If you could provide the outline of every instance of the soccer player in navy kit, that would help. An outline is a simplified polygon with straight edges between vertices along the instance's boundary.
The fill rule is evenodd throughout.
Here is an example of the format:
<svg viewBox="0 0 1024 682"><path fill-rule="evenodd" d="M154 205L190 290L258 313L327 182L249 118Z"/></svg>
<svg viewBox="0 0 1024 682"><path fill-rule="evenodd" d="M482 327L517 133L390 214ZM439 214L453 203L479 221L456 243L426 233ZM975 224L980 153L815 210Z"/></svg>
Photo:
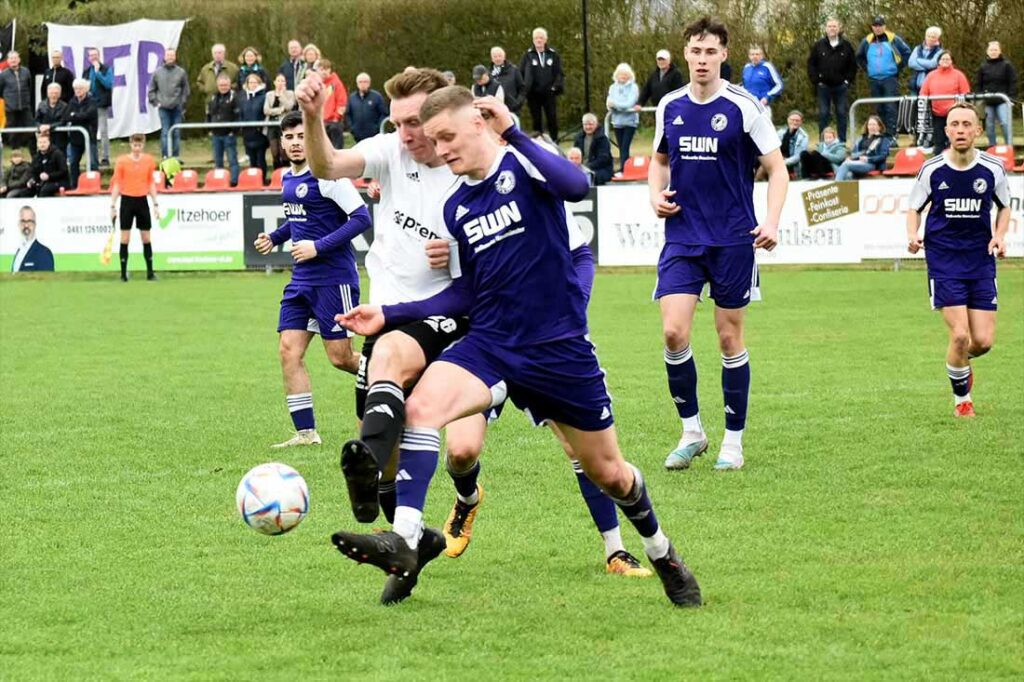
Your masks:
<svg viewBox="0 0 1024 682"><path fill-rule="evenodd" d="M538 147L514 125L506 106L489 97L477 101L467 89L454 86L430 94L420 111L427 135L459 180L444 201L444 222L458 243L458 260L452 264L454 284L428 300L387 306L361 306L338 318L359 334L371 334L383 327L432 314L469 314L472 322L469 332L428 367L406 405L406 427L402 437L394 532L374 534L336 532L331 539L345 556L377 566L400 579L415 580L418 575L417 551L427 488L436 467L440 445L439 429L452 420L483 411L508 397L537 423L551 419L565 435L588 477L604 489L636 527L671 602L684 607L701 604L699 586L659 526L640 471L624 461L618 446L604 375L587 335L585 300L570 256L564 202L582 200L589 188L585 177L569 162ZM490 136L482 111L511 146L503 150Z"/></svg>
<svg viewBox="0 0 1024 682"><path fill-rule="evenodd" d="M1005 236L1009 228L1010 200L1006 173L1001 160L975 149L973 143L982 132L977 111L969 105L957 104L949 111L945 129L951 145L948 150L925 163L920 170L910 195L907 223L908 249L912 254L925 249L932 308L940 310L950 333L945 366L953 389L956 417L975 417L972 398L973 374L970 360L988 352L993 345L996 322L997 298L995 259L1005 257ZM919 235L922 211L930 205L923 240ZM997 208L994 232L990 221L993 202Z"/></svg>
<svg viewBox="0 0 1024 682"><path fill-rule="evenodd" d="M751 372L743 336L744 306L759 298L759 282L754 252L756 248L773 249L777 242L778 225L788 186L788 175L773 126L761 103L752 95L720 78L720 67L727 57L728 32L725 26L705 17L684 29L685 55L691 76L690 84L665 96L657 108L653 158L649 173L650 201L658 217L665 218L665 243L659 259L655 297L660 304L665 344L664 355L670 392L682 422L682 437L664 463L667 469L684 469L709 446L699 414L696 365L690 346L691 328L700 293L707 282L715 304L715 321L722 358L722 385L725 407L725 433L715 468L721 471L743 467L742 435L746 419ZM753 207L753 168L759 163L769 173L768 202L766 220L758 226Z"/></svg>
<svg viewBox="0 0 1024 682"><path fill-rule="evenodd" d="M295 265L290 283L285 288L279 315L279 349L288 407L296 431L295 436L273 447L284 447L321 444L321 439L316 430L310 379L303 360L309 344L315 334L321 335L328 358L336 368L355 374L359 365L359 355L352 350L349 331L335 322L334 316L359 304L359 278L351 240L372 226L369 213L360 195L349 180L320 181L312 175L306 163L303 122L300 114L292 112L281 120L282 144L292 166L282 177L282 198L286 219L282 226L270 234L260 233L255 241L256 250L265 254L291 239Z"/></svg>

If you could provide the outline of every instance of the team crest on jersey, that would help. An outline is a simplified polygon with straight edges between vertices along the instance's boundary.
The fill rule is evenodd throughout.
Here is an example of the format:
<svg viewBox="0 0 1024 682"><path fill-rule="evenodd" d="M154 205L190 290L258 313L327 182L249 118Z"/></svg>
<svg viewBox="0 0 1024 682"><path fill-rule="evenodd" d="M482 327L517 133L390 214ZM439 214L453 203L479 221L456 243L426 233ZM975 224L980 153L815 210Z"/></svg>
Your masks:
<svg viewBox="0 0 1024 682"><path fill-rule="evenodd" d="M973 188L976 193L981 194L985 192L987 188L987 184L986 180L982 178L977 178L973 184Z"/></svg>
<svg viewBox="0 0 1024 682"><path fill-rule="evenodd" d="M727 127L728 123L727 117L723 114L719 113L714 116L711 120L711 126L714 131L719 132L723 130Z"/></svg>
<svg viewBox="0 0 1024 682"><path fill-rule="evenodd" d="M495 183L495 187L498 193L503 194L509 194L515 187L515 177L511 170L505 170L500 173Z"/></svg>
<svg viewBox="0 0 1024 682"><path fill-rule="evenodd" d="M307 195L308 191L308 185L303 183L296 186L295 193L298 198L303 198Z"/></svg>

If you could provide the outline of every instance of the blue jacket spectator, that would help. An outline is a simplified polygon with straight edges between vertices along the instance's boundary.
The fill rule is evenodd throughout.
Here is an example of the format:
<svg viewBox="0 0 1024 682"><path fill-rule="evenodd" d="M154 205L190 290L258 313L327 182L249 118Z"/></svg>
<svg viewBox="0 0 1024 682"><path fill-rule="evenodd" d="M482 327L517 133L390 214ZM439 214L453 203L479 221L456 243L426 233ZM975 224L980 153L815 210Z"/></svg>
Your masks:
<svg viewBox="0 0 1024 682"><path fill-rule="evenodd" d="M839 167L846 159L847 151L844 145L837 137L836 129L827 126L821 133L821 139L814 151L804 151L801 155L801 177L814 179L834 176L837 172Z"/></svg>
<svg viewBox="0 0 1024 682"><path fill-rule="evenodd" d="M297 40L293 39L287 43L288 58L283 61L280 66L278 72L285 76L287 90L294 91L296 83L295 77L304 61L302 53L303 51L301 43Z"/></svg>
<svg viewBox="0 0 1024 682"><path fill-rule="evenodd" d="M863 176L872 171L881 171L885 169L892 141L886 134L886 127L878 115L871 115L865 124L863 136L856 143L849 158L840 165L836 172L836 180L846 180Z"/></svg>
<svg viewBox="0 0 1024 682"><path fill-rule="evenodd" d="M941 43L941 29L933 26L926 30L924 42L914 48L909 57L908 66L913 71L908 86L910 94L917 97L926 75L938 67L938 61L943 50Z"/></svg>
<svg viewBox="0 0 1024 682"><path fill-rule="evenodd" d="M620 160L620 172L625 171L625 165L630 156L631 143L639 122L639 113L633 109L638 103L640 91L635 81L635 75L629 64L621 63L617 67L614 73L613 82L610 86L606 103L610 112L611 123L616 137Z"/></svg>
<svg viewBox="0 0 1024 682"><path fill-rule="evenodd" d="M112 91L114 84L114 76L110 66L102 63L99 58L99 50L92 48L88 49L89 66L83 70L82 77L90 81L89 94L97 107L110 107L112 103Z"/></svg>
<svg viewBox="0 0 1024 682"><path fill-rule="evenodd" d="M857 55L857 62L867 73L870 93L871 97L898 97L899 91L898 74L906 65L911 53L910 48L902 38L893 32L886 30L885 18L879 14L872 21L872 32L861 41ZM897 104L892 102L878 104L877 111L883 120L889 136L894 140L897 130Z"/></svg>
<svg viewBox="0 0 1024 682"><path fill-rule="evenodd" d="M592 113L588 113L583 116L582 122L583 130L575 136L574 145L583 152L584 165L594 173L594 185L600 185L607 183L612 177L614 173L614 163L612 155L610 142L600 126L597 117Z"/></svg>
<svg viewBox="0 0 1024 682"><path fill-rule="evenodd" d="M388 107L381 93L370 88L371 82L370 76L365 73L359 73L356 78L357 89L349 97L346 113L353 136L356 142L373 136L379 133L381 124L389 115Z"/></svg>
<svg viewBox="0 0 1024 682"><path fill-rule="evenodd" d="M743 87L761 101L764 106L769 107L774 100L778 98L784 87L783 80L774 66L764 59L764 50L759 46L755 45L748 50L749 63L744 66L742 74Z"/></svg>

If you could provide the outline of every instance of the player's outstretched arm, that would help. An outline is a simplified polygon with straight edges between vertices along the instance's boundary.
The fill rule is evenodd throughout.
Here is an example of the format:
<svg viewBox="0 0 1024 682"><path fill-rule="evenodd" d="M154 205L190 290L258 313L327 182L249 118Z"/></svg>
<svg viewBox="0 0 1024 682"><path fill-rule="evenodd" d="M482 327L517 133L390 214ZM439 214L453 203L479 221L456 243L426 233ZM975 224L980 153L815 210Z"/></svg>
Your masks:
<svg viewBox="0 0 1024 682"><path fill-rule="evenodd" d="M750 232L755 235L754 248L763 248L769 251L773 250L777 244L779 225L782 210L788 190L789 173L780 150L776 149L758 158L768 174L767 215L764 221Z"/></svg>
<svg viewBox="0 0 1024 682"><path fill-rule="evenodd" d="M296 88L295 93L303 114L305 147L308 163L314 176L321 179L356 178L361 177L365 168L365 160L361 152L354 150L337 150L333 148L326 133L322 114L324 105L328 97L327 89L318 73L310 72Z"/></svg>
<svg viewBox="0 0 1024 682"><path fill-rule="evenodd" d="M383 313L389 327L393 327L434 316L458 317L467 315L472 307L475 297L469 285L468 278L464 276L454 279L449 287L429 298L418 301L383 306Z"/></svg>
<svg viewBox="0 0 1024 682"><path fill-rule="evenodd" d="M670 180L670 172L668 154L655 152L650 163L648 179L651 206L658 218L666 218L679 212L682 208L671 200L676 192L668 188Z"/></svg>
<svg viewBox="0 0 1024 682"><path fill-rule="evenodd" d="M921 217L919 212L912 207L907 214L906 228L907 232L908 252L912 254L918 253L924 246L921 238L919 232Z"/></svg>
<svg viewBox="0 0 1024 682"><path fill-rule="evenodd" d="M370 336L381 331L384 326L385 318L380 305L360 304L346 313L335 315L335 321L350 330L363 336Z"/></svg>

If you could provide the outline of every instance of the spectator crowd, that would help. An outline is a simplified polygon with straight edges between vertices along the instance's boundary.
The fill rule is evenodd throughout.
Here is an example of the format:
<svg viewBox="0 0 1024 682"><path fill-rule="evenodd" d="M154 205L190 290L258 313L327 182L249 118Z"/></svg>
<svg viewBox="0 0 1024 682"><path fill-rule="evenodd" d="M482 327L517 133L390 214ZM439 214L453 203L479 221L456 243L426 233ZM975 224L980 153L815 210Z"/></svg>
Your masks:
<svg viewBox="0 0 1024 682"><path fill-rule="evenodd" d="M972 83L943 44L941 27L931 26L913 47L878 14L856 46L845 35L840 20L829 18L807 54L807 75L816 90L818 139L813 148L801 111L790 111L778 132L791 177L852 179L883 168L900 131L916 133L915 143L926 153L939 153L945 148L944 118L956 100L974 92L1017 97L1017 71L996 42L990 42ZM264 174L287 165L276 123L297 106L293 89L310 71L319 73L329 90L324 112L327 135L337 149L380 133L390 107L367 72L357 74L353 91L346 87L337 65L314 44L288 40L283 59L275 70L256 46L245 46L233 62L224 43L215 44L193 79L177 61L177 49L168 47L148 86L147 100L159 113L161 154L171 172L181 154L180 128L189 99L196 96L203 98L213 166L229 170L232 185L238 181L242 162ZM54 51L39 87L16 51L9 52L0 77L0 92L8 127L35 127L36 133L5 134L11 164L0 172L0 196L51 196L77 187L86 150L92 169L110 167L109 134L114 76L110 66L101 62L99 49L88 49L88 63L78 77L64 66L61 51ZM585 113L567 156L583 169L594 184L603 184L626 172L641 112L657 105L666 94L685 86L686 80L667 49L659 49L641 86L630 63L619 63L612 74L602 112ZM533 131L559 141L558 102L566 89L561 54L548 43L548 32L539 26L517 64L509 61L503 46L490 49L490 64L476 64L468 78L473 94L501 99L518 118L528 112ZM762 45L749 45L739 81L773 118L773 107L785 89L785 81ZM895 99L878 104L847 153L850 91L862 71L872 97ZM1010 106L999 96L983 99L985 128L989 144L995 145L999 131L1008 145ZM66 125L85 128L88 144L80 132L63 130ZM900 90L900 75L909 70L905 94ZM725 63L722 76L731 81L732 68ZM606 126L618 149L617 166ZM445 72L451 83L459 81L455 73ZM240 137L245 154L237 152Z"/></svg>

